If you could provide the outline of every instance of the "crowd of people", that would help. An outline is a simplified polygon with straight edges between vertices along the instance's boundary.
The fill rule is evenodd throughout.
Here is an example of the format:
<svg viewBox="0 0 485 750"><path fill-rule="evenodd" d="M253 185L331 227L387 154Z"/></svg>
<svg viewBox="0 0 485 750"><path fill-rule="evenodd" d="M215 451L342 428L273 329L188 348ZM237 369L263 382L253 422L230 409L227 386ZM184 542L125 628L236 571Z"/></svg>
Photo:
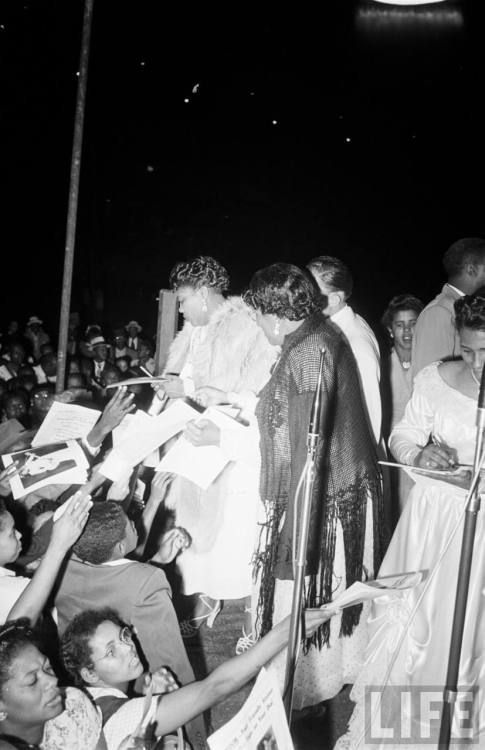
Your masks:
<svg viewBox="0 0 485 750"><path fill-rule="evenodd" d="M65 382L58 388L56 344L36 315L23 328L13 320L0 338L1 454L12 456L30 446L55 401L99 410L93 426L78 442L90 467L85 485L49 484L13 500L12 479L18 467L4 462L0 487L0 749L24 748L125 749L132 747L206 748L205 711L249 681L269 661L283 686L294 578L294 563L310 417L319 382L322 402L311 502L303 600L307 624L294 678L294 708L305 709L330 699L349 683L356 705L348 732L338 741L341 749L367 746L365 692L369 686L444 686L459 557L464 489L437 478L383 467L382 461L449 474L451 468L473 463L476 403L485 356L485 240L468 238L457 241L444 253L445 287L427 306L407 291L392 298L381 316L387 348L379 346L375 332L348 304L353 291L352 271L338 258L321 255L303 267L279 262L255 272L243 297L228 296L230 280L225 267L206 255L175 265L169 283L178 300L184 324L172 343L160 380L136 385L130 380L155 374L154 341L142 337L142 327L133 319L107 336L96 323L82 331L78 317L71 316ZM137 409L154 419L184 400L201 413L159 449L161 456L180 435L190 450L218 449L222 467L211 483L201 486L180 473L168 474L141 461L130 463L112 434ZM241 630L234 657L197 682L185 646L202 628L212 626L226 600L242 600ZM459 685L478 687L485 663L483 600L483 524L479 515ZM424 582L408 590L340 610L331 604L351 583L416 570L425 571ZM484 737L485 705L479 692L473 711L475 737ZM175 613L167 566L176 566L182 608ZM105 461L118 470L103 473Z"/></svg>

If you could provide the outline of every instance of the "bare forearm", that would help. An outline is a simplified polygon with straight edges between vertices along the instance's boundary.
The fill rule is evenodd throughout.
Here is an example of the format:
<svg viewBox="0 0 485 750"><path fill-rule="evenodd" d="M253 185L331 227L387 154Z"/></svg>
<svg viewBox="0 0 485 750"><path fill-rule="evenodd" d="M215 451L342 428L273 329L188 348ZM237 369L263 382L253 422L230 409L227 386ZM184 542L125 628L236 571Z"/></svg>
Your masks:
<svg viewBox="0 0 485 750"><path fill-rule="evenodd" d="M172 731L238 690L254 677L265 664L287 645L289 633L289 618L286 618L251 649L242 655L234 657L216 668L206 679L184 686L178 690L163 697L157 711L156 721L158 733L163 734Z"/></svg>

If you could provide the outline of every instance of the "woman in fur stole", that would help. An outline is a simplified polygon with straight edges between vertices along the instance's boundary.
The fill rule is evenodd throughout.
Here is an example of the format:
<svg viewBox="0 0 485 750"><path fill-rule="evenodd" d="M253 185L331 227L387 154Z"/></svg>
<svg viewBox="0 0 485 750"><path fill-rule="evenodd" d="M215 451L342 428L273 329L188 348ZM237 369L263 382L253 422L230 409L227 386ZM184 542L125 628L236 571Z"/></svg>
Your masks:
<svg viewBox="0 0 485 750"><path fill-rule="evenodd" d="M190 638L202 623L212 626L223 600L247 598L249 606L252 582L251 565L257 531L258 516L261 512L258 489L260 468L259 433L254 411L256 395L268 379L276 353L255 321L254 311L239 297L224 298L230 282L226 271L214 258L201 256L190 262L176 264L170 275L170 285L177 293L185 324L171 346L166 367L166 373L178 373L163 388L168 397L195 396L205 406L211 402L211 393L224 394L224 401L238 406L249 425L242 436L241 431L221 429L208 420L200 419L188 424L184 436L195 445L219 445L231 461L206 491L179 475L174 478L167 493L166 504L174 508L177 525L186 528L192 538L192 545L177 559L184 595L199 594L192 616L181 623L182 634ZM248 605L241 637L236 650L240 652L252 645L251 617Z"/></svg>

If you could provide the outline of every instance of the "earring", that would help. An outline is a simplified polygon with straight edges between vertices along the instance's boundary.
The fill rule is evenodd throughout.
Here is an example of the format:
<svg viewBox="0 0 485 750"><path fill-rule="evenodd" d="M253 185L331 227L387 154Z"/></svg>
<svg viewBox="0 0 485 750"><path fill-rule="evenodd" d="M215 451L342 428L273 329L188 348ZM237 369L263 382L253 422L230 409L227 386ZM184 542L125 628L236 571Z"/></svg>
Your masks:
<svg viewBox="0 0 485 750"><path fill-rule="evenodd" d="M8 715L7 712L3 711L1 712L0 713L0 722L4 721L6 720Z"/></svg>
<svg viewBox="0 0 485 750"><path fill-rule="evenodd" d="M203 300L202 307L202 312L207 312L208 309L206 300Z"/></svg>
<svg viewBox="0 0 485 750"><path fill-rule="evenodd" d="M275 336L278 336L280 332L280 323L279 319L276 319L273 332Z"/></svg>

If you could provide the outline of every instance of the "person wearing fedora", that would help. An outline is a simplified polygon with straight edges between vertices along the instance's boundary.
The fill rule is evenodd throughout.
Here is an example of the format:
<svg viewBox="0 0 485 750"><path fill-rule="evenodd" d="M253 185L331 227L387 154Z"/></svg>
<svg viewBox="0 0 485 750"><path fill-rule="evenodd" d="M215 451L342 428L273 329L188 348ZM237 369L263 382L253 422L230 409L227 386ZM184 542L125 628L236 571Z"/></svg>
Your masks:
<svg viewBox="0 0 485 750"><path fill-rule="evenodd" d="M28 319L24 336L30 343L32 347L32 354L36 362L40 359L41 353L41 347L42 345L50 342L50 336L42 329L43 321L37 316L33 315Z"/></svg>
<svg viewBox="0 0 485 750"><path fill-rule="evenodd" d="M140 346L141 340L139 336L142 330L142 326L135 320L131 320L126 324L125 328L127 332L128 337L127 344L128 348L137 352L138 352Z"/></svg>
<svg viewBox="0 0 485 750"><path fill-rule="evenodd" d="M130 360L136 359L137 353L135 349L128 347L127 342L127 333L125 328L119 327L114 330L114 347L113 358L115 362L121 357L129 357Z"/></svg>
<svg viewBox="0 0 485 750"><path fill-rule="evenodd" d="M90 344L94 355L93 359L94 369L92 381L94 386L99 388L102 387L101 378L107 362L109 353L109 346L103 335L97 335L90 340Z"/></svg>

